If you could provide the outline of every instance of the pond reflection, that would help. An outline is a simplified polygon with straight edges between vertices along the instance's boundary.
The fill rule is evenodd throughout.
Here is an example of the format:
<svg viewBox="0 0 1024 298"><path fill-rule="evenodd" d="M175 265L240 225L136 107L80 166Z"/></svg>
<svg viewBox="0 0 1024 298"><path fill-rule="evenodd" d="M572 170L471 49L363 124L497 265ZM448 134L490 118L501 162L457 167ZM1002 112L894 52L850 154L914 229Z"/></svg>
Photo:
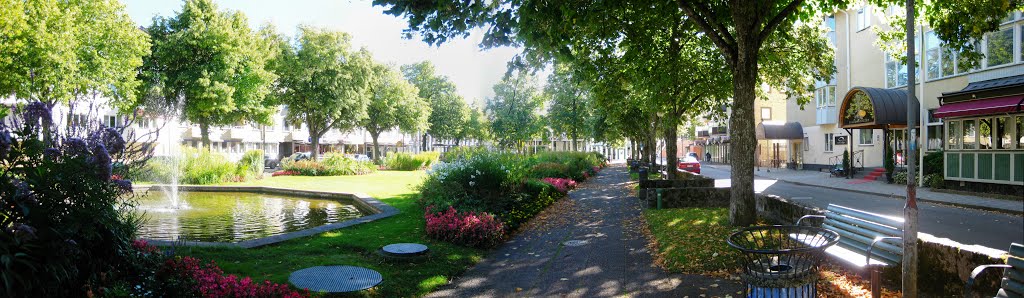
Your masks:
<svg viewBox="0 0 1024 298"><path fill-rule="evenodd" d="M153 191L140 199L136 212L144 213L145 221L139 231L140 238L163 240L176 240L181 236L190 241L215 242L237 242L282 234L360 217L364 215L355 205L337 200L288 196L269 194L222 192L189 192L180 194L183 208L172 208L170 202L163 192Z"/></svg>

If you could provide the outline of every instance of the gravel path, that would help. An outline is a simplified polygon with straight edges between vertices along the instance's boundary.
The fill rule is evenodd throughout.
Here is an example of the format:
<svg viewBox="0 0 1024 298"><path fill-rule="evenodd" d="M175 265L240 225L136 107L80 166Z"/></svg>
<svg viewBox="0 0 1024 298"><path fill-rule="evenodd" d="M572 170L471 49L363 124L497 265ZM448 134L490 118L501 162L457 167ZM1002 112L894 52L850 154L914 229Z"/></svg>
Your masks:
<svg viewBox="0 0 1024 298"><path fill-rule="evenodd" d="M638 200L630 194L629 178L625 166L617 165L606 169L569 195L569 199L560 201L539 216L518 235L493 252L483 261L439 291L432 293L427 297L691 297L738 297L743 288L738 282L697 275L671 274L653 265L652 257L646 246L647 242L640 230L642 211Z"/></svg>

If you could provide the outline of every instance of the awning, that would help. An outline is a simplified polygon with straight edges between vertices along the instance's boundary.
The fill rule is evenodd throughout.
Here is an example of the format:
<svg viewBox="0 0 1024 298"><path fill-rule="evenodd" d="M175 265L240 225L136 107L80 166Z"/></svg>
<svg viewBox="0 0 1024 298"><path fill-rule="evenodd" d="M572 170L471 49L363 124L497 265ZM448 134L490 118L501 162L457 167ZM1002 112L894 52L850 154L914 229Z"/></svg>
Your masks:
<svg viewBox="0 0 1024 298"><path fill-rule="evenodd" d="M978 100L953 103L942 105L933 115L939 118L968 116L987 115L1007 113L1021 112L1024 104L1024 95L1012 96L992 99Z"/></svg>
<svg viewBox="0 0 1024 298"><path fill-rule="evenodd" d="M802 140L804 137L802 126L799 122L791 122L783 124L771 124L759 123L756 127L755 132L757 140Z"/></svg>
<svg viewBox="0 0 1024 298"><path fill-rule="evenodd" d="M862 87L855 87L848 91L844 98L838 114L839 128L850 129L876 129L900 127L906 127L907 101L907 94L906 90Z"/></svg>

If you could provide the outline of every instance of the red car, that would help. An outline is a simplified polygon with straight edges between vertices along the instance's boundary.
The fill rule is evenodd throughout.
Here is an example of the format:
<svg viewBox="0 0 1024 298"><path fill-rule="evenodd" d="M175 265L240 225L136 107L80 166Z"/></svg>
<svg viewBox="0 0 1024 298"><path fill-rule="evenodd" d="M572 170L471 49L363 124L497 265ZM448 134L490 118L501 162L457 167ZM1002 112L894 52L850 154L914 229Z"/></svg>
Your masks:
<svg viewBox="0 0 1024 298"><path fill-rule="evenodd" d="M700 162L697 158L690 156L684 156L680 161L677 167L681 170L697 174L701 174L701 167Z"/></svg>

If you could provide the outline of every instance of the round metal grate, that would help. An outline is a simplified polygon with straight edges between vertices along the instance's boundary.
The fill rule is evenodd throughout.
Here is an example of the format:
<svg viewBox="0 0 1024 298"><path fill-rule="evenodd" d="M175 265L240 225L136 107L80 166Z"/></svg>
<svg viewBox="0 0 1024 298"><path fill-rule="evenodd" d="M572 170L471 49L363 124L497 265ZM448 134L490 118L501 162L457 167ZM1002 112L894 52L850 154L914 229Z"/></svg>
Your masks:
<svg viewBox="0 0 1024 298"><path fill-rule="evenodd" d="M420 256L426 254L430 249L426 246L421 244L413 243L397 243L393 244L387 245L382 248L382 252L387 255L391 256L408 257Z"/></svg>
<svg viewBox="0 0 1024 298"><path fill-rule="evenodd" d="M589 243L587 240L570 240L563 242L564 247L565 246L572 247L577 247L585 245Z"/></svg>
<svg viewBox="0 0 1024 298"><path fill-rule="evenodd" d="M307 289L313 292L319 292L321 291L330 293L353 292L371 288L382 282L382 275L378 272L367 268L351 266L317 266L296 271L291 274L288 281L299 288Z"/></svg>

